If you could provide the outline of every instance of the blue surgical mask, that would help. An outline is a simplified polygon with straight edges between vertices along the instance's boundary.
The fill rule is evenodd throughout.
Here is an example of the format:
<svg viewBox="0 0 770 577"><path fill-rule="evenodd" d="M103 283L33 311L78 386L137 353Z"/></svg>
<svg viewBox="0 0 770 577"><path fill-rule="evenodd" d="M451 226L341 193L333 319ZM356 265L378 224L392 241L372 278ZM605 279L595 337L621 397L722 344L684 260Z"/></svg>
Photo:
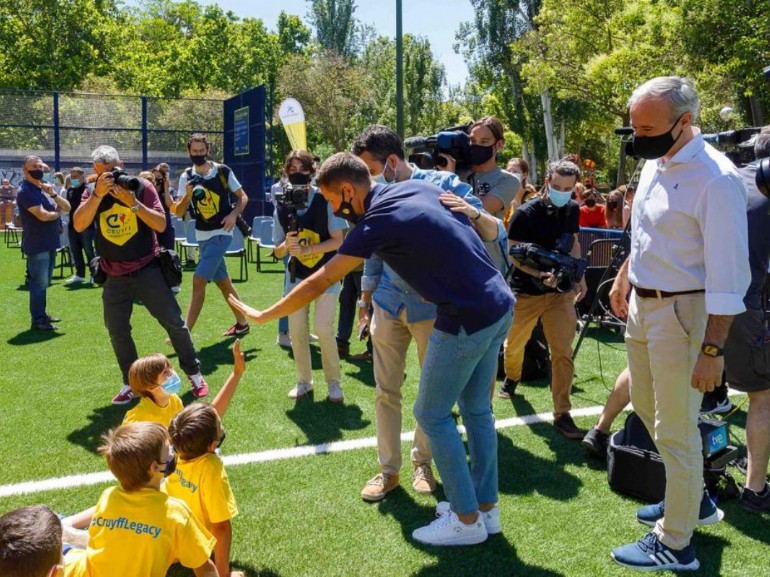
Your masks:
<svg viewBox="0 0 770 577"><path fill-rule="evenodd" d="M553 205L558 208L565 206L571 198L573 191L559 191L549 186L549 197Z"/></svg>
<svg viewBox="0 0 770 577"><path fill-rule="evenodd" d="M163 389L169 394L179 394L181 390L181 380L178 374L174 370L171 374L162 385Z"/></svg>
<svg viewBox="0 0 770 577"><path fill-rule="evenodd" d="M71 179L70 182L70 184L72 188L76 188L80 187L81 183L82 182L78 179Z"/></svg>
<svg viewBox="0 0 770 577"><path fill-rule="evenodd" d="M372 180L377 183L382 184L393 184L396 180L396 176L394 171L393 180L389 180L385 177L385 173L388 168L387 159L383 167L383 172L377 175L372 176Z"/></svg>
<svg viewBox="0 0 770 577"><path fill-rule="evenodd" d="M44 173L43 176L43 181L47 183L51 183L52 181L52 177L51 173Z"/></svg>

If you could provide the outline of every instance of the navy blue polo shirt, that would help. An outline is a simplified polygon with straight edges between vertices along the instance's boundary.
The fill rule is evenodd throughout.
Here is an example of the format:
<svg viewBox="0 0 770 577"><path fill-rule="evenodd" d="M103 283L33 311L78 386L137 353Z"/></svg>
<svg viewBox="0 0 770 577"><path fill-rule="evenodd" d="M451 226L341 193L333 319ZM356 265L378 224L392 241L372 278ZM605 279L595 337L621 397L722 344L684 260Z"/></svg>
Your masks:
<svg viewBox="0 0 770 577"><path fill-rule="evenodd" d="M489 257L484 245L464 215L453 213L439 202L439 196L445 191L427 181L409 180L390 185L374 185L365 199L365 214L347 236L338 252L350 256L368 259L374 252L427 301L437 305L436 329L457 335L462 327L468 335L492 325L504 315L512 313L513 295Z"/></svg>
<svg viewBox="0 0 770 577"><path fill-rule="evenodd" d="M59 230L60 220L42 222L28 210L38 205L50 212L55 211L57 206L54 200L37 186L25 180L19 187L16 199L24 232L22 236L22 248L25 254L30 255L56 250L60 245Z"/></svg>

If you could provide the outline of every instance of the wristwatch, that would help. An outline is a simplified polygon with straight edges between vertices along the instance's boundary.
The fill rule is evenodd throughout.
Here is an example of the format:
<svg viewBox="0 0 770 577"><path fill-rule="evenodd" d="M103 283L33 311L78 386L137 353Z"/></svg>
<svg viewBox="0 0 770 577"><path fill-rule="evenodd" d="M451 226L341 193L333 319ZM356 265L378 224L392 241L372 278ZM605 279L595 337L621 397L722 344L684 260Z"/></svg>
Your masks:
<svg viewBox="0 0 770 577"><path fill-rule="evenodd" d="M701 352L706 355L714 358L719 357L724 355L724 348L720 347L716 345L703 342L701 348Z"/></svg>
<svg viewBox="0 0 770 577"><path fill-rule="evenodd" d="M142 206L138 203L129 208L132 213L135 213L139 211L141 207Z"/></svg>
<svg viewBox="0 0 770 577"><path fill-rule="evenodd" d="M357 303L358 308L367 308L369 307L369 303L367 301L363 300L358 300Z"/></svg>

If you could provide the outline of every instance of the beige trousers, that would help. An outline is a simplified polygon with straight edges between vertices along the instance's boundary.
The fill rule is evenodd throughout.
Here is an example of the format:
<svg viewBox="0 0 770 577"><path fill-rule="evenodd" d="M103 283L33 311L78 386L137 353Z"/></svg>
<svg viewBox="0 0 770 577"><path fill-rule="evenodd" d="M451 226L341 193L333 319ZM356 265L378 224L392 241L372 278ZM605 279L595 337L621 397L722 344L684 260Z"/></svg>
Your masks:
<svg viewBox="0 0 770 577"><path fill-rule="evenodd" d="M419 362L422 365L430 336L433 330L434 319L411 323L407 322L406 311L402 310L398 317L394 317L373 302L373 314L371 322L371 335L374 353L374 373L376 385L375 408L379 467L383 473L394 474L399 472L402 464L401 448L402 412L402 396L401 389L403 385L407 351L413 337L416 343ZM415 430L411 453L411 460L414 465L429 464L432 457L428 441L418 425Z"/></svg>
<svg viewBox="0 0 770 577"><path fill-rule="evenodd" d="M574 303L575 293L571 291L566 293L549 293L541 295L533 295L519 294L515 303L513 321L504 348L505 367L506 377L518 382L521 378L525 347L539 318L542 318L544 332L551 352L552 372L551 388L555 418L571 410L570 396L574 371L572 356L572 342L576 334L577 319Z"/></svg>
<svg viewBox="0 0 770 577"><path fill-rule="evenodd" d="M634 409L649 430L661 455L666 470L665 515L657 524L654 530L665 545L678 550L688 545L698 520L700 504L703 492L703 468L702 443L697 424L702 394L690 386L692 374L704 336L707 319L704 294L679 295L662 299L637 297L635 290L631 296L626 336L631 382L631 398Z"/></svg>
<svg viewBox="0 0 770 577"><path fill-rule="evenodd" d="M314 324L313 331L318 337L318 341L321 351L322 365L326 382L339 381L341 377L340 361L334 334L334 325L336 305L338 294L324 293L314 301ZM309 343L309 306L306 306L289 315L289 328L295 365L297 381L301 382L312 383L312 370Z"/></svg>

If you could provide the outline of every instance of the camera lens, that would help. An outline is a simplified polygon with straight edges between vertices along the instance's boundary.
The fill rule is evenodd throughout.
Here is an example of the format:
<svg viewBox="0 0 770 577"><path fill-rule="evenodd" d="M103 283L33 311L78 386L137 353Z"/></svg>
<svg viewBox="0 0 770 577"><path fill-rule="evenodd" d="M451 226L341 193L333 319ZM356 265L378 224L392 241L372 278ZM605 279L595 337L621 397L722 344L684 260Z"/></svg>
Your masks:
<svg viewBox="0 0 770 577"><path fill-rule="evenodd" d="M197 201L201 201L204 199L206 195L206 191L204 187L200 185L198 185L194 187L192 194L193 198Z"/></svg>

